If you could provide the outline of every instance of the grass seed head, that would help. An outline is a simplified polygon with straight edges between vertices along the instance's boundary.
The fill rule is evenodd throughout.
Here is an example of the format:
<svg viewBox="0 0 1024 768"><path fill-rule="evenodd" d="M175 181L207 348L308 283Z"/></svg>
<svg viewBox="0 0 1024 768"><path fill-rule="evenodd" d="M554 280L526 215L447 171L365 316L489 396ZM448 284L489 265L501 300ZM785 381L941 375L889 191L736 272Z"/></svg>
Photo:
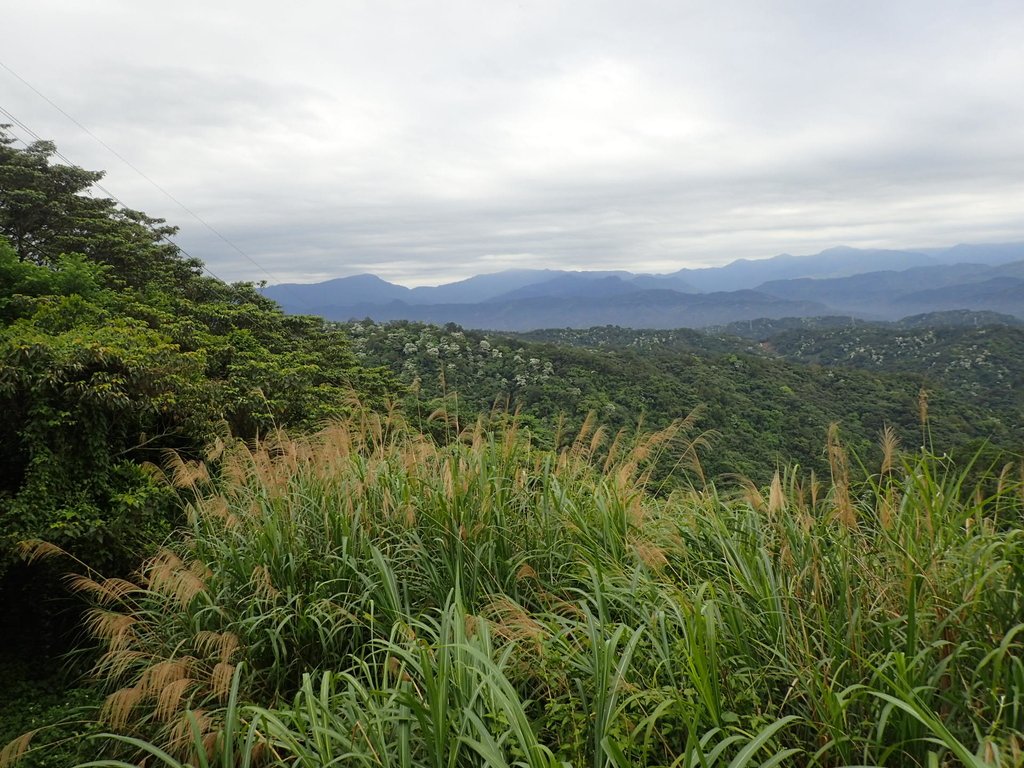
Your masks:
<svg viewBox="0 0 1024 768"><path fill-rule="evenodd" d="M140 687L126 687L117 690L107 696L101 708L100 719L105 722L114 730L123 730L129 723L136 708L146 696Z"/></svg>
<svg viewBox="0 0 1024 768"><path fill-rule="evenodd" d="M17 737L5 745L0 752L0 768L12 768L30 749L32 740L39 731L39 729L34 729L23 734Z"/></svg>

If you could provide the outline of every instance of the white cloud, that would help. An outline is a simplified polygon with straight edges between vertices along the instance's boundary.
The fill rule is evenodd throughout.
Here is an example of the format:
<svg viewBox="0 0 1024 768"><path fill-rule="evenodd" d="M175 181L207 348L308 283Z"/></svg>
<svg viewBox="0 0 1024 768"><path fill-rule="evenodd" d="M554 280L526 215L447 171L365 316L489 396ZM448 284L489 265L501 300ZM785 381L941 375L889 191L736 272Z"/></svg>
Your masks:
<svg viewBox="0 0 1024 768"><path fill-rule="evenodd" d="M1024 104L1023 9L1018 2L865 2L857 4L735 1L715 4L554 0L513 3L361 1L283 6L262 1L162 4L107 0L39 0L6 10L3 60L281 279L310 280L367 270L411 285L512 266L620 268L655 271L786 252L809 252L839 243L892 247L1024 238ZM107 187L131 204L182 225L181 243L228 279L266 277L2 70L3 105L85 167L108 169Z"/></svg>

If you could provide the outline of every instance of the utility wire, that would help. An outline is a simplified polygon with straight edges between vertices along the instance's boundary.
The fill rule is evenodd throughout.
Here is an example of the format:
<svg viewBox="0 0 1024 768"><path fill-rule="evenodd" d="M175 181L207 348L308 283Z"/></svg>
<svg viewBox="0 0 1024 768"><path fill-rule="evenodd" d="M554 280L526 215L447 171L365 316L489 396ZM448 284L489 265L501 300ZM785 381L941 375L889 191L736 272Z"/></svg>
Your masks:
<svg viewBox="0 0 1024 768"><path fill-rule="evenodd" d="M15 125L27 133L33 139L38 142L45 141L38 134L4 107L0 105L0 112ZM123 207L127 208L127 206L97 182L93 182L86 190L91 194L94 187L108 197L113 199ZM70 166L80 167L63 154L54 146L53 154ZM15 139L22 143L27 149L30 145L19 137L15 135Z"/></svg>
<svg viewBox="0 0 1024 768"><path fill-rule="evenodd" d="M203 260L195 257L179 244L174 242L167 234L159 232L159 237L168 244L174 247L186 257L198 262L208 275L221 282L227 284L227 281L220 277L209 268ZM0 114L24 131L33 139L38 142L44 141L38 134L4 107L0 105ZM109 198L126 210L132 210L119 198L97 182L93 182L91 186L86 189L91 197L93 187ZM69 166L81 167L55 148L53 154ZM28 148L30 144L22 138L12 133L15 139Z"/></svg>
<svg viewBox="0 0 1024 768"><path fill-rule="evenodd" d="M200 216L99 137L78 120L2 61L0 61L0 67L5 70L117 158L205 227L218 238L275 282L283 282L274 275ZM107 193L97 184L96 186L125 207L116 197ZM20 120L16 122L34 135ZM57 156L72 164L57 152ZM2 110L14 121L9 112Z"/></svg>

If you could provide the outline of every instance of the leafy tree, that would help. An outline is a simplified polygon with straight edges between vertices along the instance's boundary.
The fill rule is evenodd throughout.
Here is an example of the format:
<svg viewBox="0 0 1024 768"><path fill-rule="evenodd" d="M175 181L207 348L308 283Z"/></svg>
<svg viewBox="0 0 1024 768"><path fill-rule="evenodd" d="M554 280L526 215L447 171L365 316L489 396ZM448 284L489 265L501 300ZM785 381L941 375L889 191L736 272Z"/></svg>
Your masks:
<svg viewBox="0 0 1024 768"><path fill-rule="evenodd" d="M201 261L185 256L169 239L175 228L91 192L102 174L55 163L55 145L40 141L20 150L0 130L0 406L6 415L0 426L0 575L14 560L14 544L33 536L55 542L93 565L131 567L152 540L160 538L174 520L175 508L170 492L144 468L169 448L197 455L215 434L253 437L277 428L308 428L349 411L353 398L380 408L399 391L392 376L381 370L365 370L349 350L343 334L315 318L286 316L249 283L228 284L203 274Z"/></svg>

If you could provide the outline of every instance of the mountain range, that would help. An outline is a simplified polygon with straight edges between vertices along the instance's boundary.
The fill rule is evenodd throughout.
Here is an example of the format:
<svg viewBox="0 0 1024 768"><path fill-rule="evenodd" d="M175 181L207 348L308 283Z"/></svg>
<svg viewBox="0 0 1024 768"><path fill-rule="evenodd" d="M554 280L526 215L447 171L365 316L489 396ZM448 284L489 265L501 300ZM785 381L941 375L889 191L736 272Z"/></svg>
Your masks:
<svg viewBox="0 0 1024 768"><path fill-rule="evenodd" d="M809 256L782 255L760 260L738 260L721 267L687 268L668 274L637 274L626 271L583 271L521 269L481 275L437 286L408 288L367 273L313 284L282 284L265 287L262 292L289 312L318 315L340 321L370 317L376 321L413 320L441 324L453 322L468 328L515 331L554 327L581 328L602 325L644 328L704 327L763 318L804 317L840 315L872 320L893 320L909 315L956 310L995 312L1024 319L1024 243L956 245L951 248L919 250L870 250L838 246Z"/></svg>

